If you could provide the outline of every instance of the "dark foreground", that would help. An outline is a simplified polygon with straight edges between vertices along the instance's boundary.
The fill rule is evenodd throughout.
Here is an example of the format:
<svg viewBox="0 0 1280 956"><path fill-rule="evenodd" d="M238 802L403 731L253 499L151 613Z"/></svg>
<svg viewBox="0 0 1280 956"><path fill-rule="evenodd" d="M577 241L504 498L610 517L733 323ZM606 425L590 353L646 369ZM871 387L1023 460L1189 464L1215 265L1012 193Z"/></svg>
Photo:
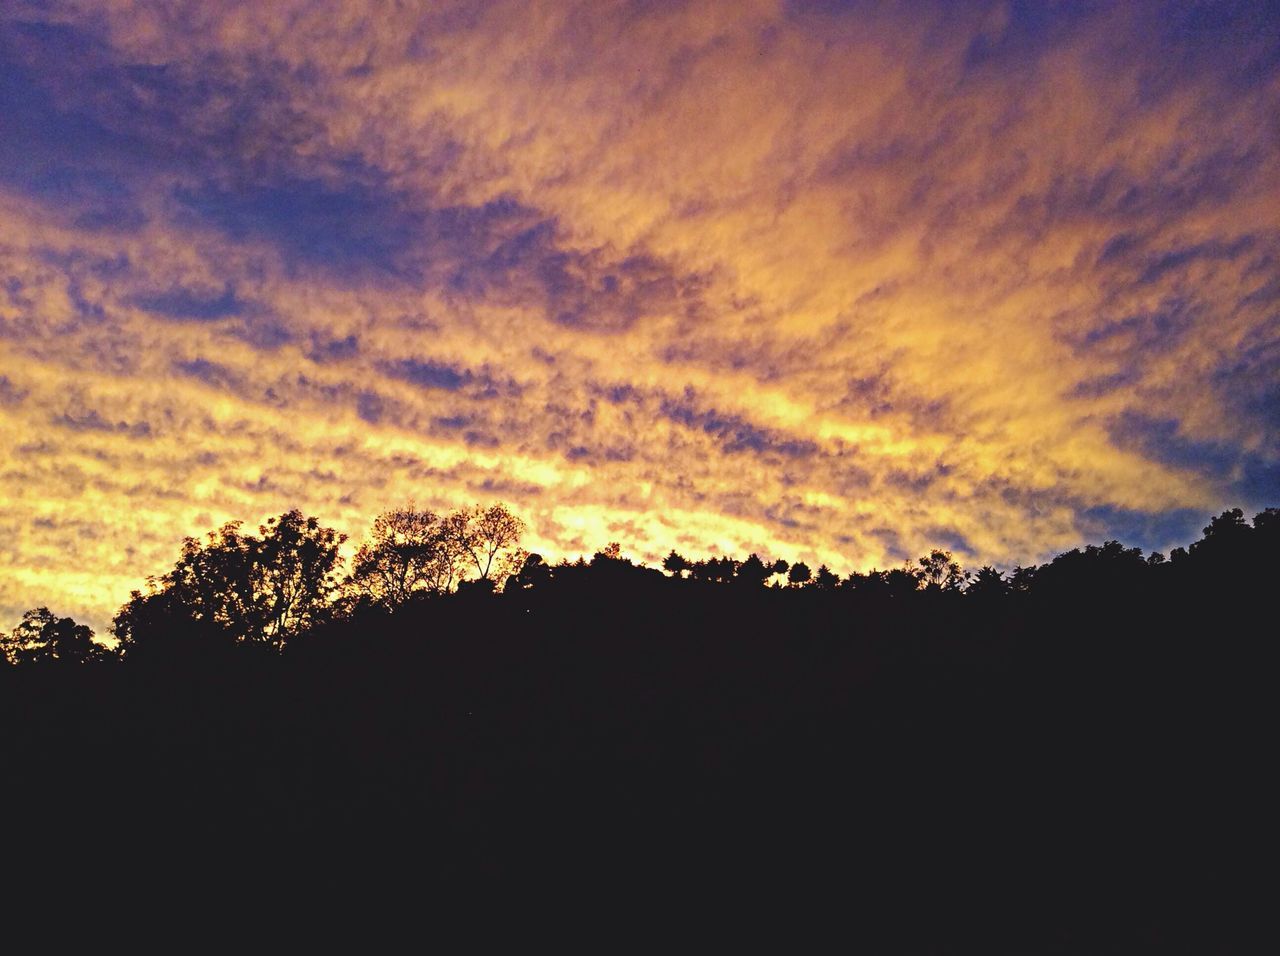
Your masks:
<svg viewBox="0 0 1280 956"><path fill-rule="evenodd" d="M735 936L863 944L861 952L1256 952L1240 930L1255 905L1249 884L1264 806L1261 783L1273 752L1263 712L1262 647L1273 640L1260 576L1152 586L1144 593L1077 592L990 604L953 594L860 604L839 593L697 588L657 579L520 597L460 596L386 618L368 617L307 636L281 656L231 648L89 668L13 668L1 673L7 875L54 902L95 896L127 907L197 906L219 923L251 906L301 907L314 931L338 912L372 905L416 922L424 940L467 905L489 911L474 933L510 928L514 905L536 912L541 931L516 923L534 941L600 920L609 935L593 937L600 950L645 937L711 946ZM674 927L697 925L710 937L680 936Z"/></svg>

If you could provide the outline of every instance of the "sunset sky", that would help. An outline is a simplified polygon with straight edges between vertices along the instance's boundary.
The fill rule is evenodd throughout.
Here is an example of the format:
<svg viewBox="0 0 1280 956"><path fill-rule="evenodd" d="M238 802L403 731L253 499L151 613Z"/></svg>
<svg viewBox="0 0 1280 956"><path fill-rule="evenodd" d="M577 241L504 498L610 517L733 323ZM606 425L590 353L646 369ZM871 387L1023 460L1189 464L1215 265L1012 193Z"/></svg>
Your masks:
<svg viewBox="0 0 1280 956"><path fill-rule="evenodd" d="M528 547L558 559L618 541L634 559L753 552L847 570L892 566L941 545L967 565L1024 563L1107 537L1158 550L1193 539L1213 512L1280 504L1280 15L1272 2L507 2L3 0L0 24L0 628L41 603L103 629L132 589L173 565L182 536L296 507L359 539L377 512L409 501L439 509L503 499L529 523Z"/></svg>

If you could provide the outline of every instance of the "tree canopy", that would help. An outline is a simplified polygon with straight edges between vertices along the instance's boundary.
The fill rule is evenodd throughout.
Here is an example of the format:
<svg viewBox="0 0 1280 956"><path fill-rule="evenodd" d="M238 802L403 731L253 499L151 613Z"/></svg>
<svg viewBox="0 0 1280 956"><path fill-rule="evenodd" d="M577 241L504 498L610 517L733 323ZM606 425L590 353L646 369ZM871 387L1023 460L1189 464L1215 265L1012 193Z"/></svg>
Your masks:
<svg viewBox="0 0 1280 956"><path fill-rule="evenodd" d="M114 620L114 632L128 651L134 649L154 635L171 630L175 621L181 621L200 631L220 634L235 642L262 645L282 649L289 639L325 620L331 612L331 598L338 587L339 547L346 537L295 509L269 520L259 527L257 536L241 533L239 521L230 523L200 539L185 538L179 560L170 572L149 580L146 592L136 591Z"/></svg>
<svg viewBox="0 0 1280 956"><path fill-rule="evenodd" d="M26 611L20 623L8 635L0 631L0 654L11 665L47 664L81 664L109 659L113 655L106 646L94 640L93 631L87 626L78 624L69 617L58 617L45 606Z"/></svg>

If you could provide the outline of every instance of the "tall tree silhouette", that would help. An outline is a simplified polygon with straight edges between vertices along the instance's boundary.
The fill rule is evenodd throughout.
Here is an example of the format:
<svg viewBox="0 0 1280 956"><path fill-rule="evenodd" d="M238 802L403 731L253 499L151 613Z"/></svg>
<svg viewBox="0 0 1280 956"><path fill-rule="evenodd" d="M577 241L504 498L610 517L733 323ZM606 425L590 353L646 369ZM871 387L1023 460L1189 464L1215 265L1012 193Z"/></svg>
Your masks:
<svg viewBox="0 0 1280 956"><path fill-rule="evenodd" d="M480 578L498 584L522 565L526 555L518 546L525 529L523 521L511 512L505 504L498 502L486 508L476 507L462 510L463 520L456 525L455 540L472 561Z"/></svg>

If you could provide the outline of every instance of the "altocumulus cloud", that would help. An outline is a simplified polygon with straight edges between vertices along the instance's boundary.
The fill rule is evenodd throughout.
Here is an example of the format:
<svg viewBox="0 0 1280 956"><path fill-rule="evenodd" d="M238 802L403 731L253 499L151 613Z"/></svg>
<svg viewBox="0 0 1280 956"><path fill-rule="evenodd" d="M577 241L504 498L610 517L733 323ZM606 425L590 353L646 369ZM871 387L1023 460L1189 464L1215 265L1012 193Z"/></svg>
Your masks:
<svg viewBox="0 0 1280 956"><path fill-rule="evenodd" d="M247 4L218 0L14 0L0 14L0 418L10 457L0 473L0 610L6 619L43 602L102 626L132 586L171 563L182 535L297 505L358 536L378 510L409 498L442 508L501 495L531 522L533 545L551 557L619 539L634 553L758 550L840 568L886 566L942 543L974 562L1021 563L1111 534L1150 548L1181 542L1218 508L1280 500L1280 27L1273 3L1038 4L1017 2L457 3L419 8L329 0Z"/></svg>

